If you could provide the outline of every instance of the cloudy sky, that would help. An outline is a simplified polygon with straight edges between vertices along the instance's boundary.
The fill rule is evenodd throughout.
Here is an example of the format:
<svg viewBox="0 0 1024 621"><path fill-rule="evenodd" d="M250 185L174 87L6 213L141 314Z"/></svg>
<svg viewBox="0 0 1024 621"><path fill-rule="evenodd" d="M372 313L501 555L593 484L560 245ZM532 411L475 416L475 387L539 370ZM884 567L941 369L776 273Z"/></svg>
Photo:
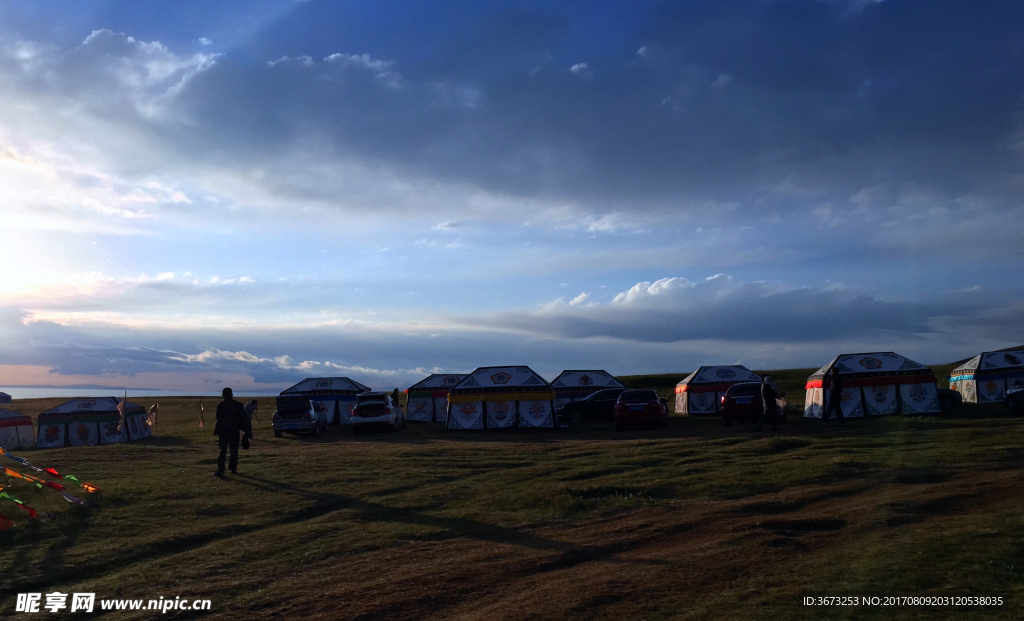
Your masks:
<svg viewBox="0 0 1024 621"><path fill-rule="evenodd" d="M699 364L742 363L757 369L821 365L840 352L894 350L930 365L1024 342L1024 3L934 0L764 0L533 2L255 0L251 2L9 0L0 5L0 385L98 384L212 392L226 383L242 389L278 389L310 375L348 375L377 387L405 386L432 370L455 372L496 364L527 364L550 379L564 368L605 368L616 374L690 371Z"/></svg>

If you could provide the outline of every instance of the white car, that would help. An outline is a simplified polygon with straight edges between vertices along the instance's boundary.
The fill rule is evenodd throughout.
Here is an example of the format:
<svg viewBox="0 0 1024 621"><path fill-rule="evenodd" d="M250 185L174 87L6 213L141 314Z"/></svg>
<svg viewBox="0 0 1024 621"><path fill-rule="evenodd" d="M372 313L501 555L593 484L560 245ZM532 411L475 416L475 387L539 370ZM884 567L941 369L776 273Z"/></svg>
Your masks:
<svg viewBox="0 0 1024 621"><path fill-rule="evenodd" d="M384 426L394 431L405 426L405 416L400 406L392 400L391 396L382 392L367 392L358 395L351 419L354 433L359 433L363 428L375 426Z"/></svg>

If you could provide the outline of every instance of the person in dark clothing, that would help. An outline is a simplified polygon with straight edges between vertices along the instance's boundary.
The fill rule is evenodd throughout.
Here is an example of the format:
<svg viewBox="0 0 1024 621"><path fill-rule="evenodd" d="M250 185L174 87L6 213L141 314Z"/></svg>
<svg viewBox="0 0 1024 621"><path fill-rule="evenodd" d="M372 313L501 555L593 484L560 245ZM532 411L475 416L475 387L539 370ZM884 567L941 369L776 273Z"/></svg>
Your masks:
<svg viewBox="0 0 1024 621"><path fill-rule="evenodd" d="M830 373L830 390L829 399L822 416L821 424L825 424L829 417L834 412L840 424L845 424L841 406L841 401L843 386L843 380L837 368L833 367Z"/></svg>
<svg viewBox="0 0 1024 621"><path fill-rule="evenodd" d="M217 405L214 435L218 436L219 451L216 475L222 477L224 473L226 454L230 448L229 468L232 473L237 474L239 438L239 433L243 432L247 437L252 438L251 424L244 408L241 403L233 399L233 394L231 388L224 388L222 392L223 401Z"/></svg>
<svg viewBox="0 0 1024 621"><path fill-rule="evenodd" d="M766 421L770 421L773 431L778 431L778 427L776 423L776 417L778 410L777 398L778 399L785 395L779 391L771 376L766 375L763 379L761 389L761 393L763 404L763 415L754 428L755 431L761 431L763 425Z"/></svg>

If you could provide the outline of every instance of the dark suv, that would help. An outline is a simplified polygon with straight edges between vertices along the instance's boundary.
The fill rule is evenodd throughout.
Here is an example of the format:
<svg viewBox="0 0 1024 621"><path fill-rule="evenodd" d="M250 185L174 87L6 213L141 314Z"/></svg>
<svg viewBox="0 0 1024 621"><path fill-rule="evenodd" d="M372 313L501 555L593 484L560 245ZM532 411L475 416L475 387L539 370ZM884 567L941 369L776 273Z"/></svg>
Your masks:
<svg viewBox="0 0 1024 621"><path fill-rule="evenodd" d="M758 382L744 382L731 385L721 400L720 409L724 425L729 426L736 422L754 422L760 419L764 412L761 391L762 384ZM779 398L777 420L785 420L785 409L784 402Z"/></svg>
<svg viewBox="0 0 1024 621"><path fill-rule="evenodd" d="M613 421L615 417L615 405L620 395L626 388L616 388L597 391L583 399L566 404L557 410L558 417L565 422L577 423L591 421Z"/></svg>

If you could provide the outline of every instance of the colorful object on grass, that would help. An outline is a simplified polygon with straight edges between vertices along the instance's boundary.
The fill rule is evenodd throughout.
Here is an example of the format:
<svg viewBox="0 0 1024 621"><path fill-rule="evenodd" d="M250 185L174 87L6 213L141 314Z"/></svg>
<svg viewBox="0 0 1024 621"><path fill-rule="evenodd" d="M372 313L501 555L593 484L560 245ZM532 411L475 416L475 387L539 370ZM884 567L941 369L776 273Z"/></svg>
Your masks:
<svg viewBox="0 0 1024 621"><path fill-rule="evenodd" d="M61 475L55 468L48 468L44 471L56 478L75 483L79 485L89 493L95 493L98 491L98 487L89 483L83 482L72 475Z"/></svg>
<svg viewBox="0 0 1024 621"><path fill-rule="evenodd" d="M85 502L78 498L66 493L63 494L64 499L71 503L84 506Z"/></svg>
<svg viewBox="0 0 1024 621"><path fill-rule="evenodd" d="M28 462L24 458L12 456L12 454L0 447L0 456L6 456L6 457L38 472L42 472L44 470L37 467Z"/></svg>
<svg viewBox="0 0 1024 621"><path fill-rule="evenodd" d="M5 499L16 504L21 508L29 513L29 515L33 518L37 517L38 512L34 509L26 505L21 501L8 494L4 491L0 491L0 499Z"/></svg>
<svg viewBox="0 0 1024 621"><path fill-rule="evenodd" d="M64 491L64 486L53 482L40 479L30 475L24 474L3 466L0 466L0 472L14 478L18 478L34 484L41 489L44 486L60 491Z"/></svg>
<svg viewBox="0 0 1024 621"><path fill-rule="evenodd" d="M0 531L6 530L16 525L15 524L14 521L6 515L0 514Z"/></svg>
<svg viewBox="0 0 1024 621"><path fill-rule="evenodd" d="M199 427L202 428L204 427L204 409L203 404L201 398L199 402L200 412L199 423Z"/></svg>
<svg viewBox="0 0 1024 621"><path fill-rule="evenodd" d="M158 403L154 403L151 407L148 413L146 422L151 426L154 426L156 422L158 411Z"/></svg>

